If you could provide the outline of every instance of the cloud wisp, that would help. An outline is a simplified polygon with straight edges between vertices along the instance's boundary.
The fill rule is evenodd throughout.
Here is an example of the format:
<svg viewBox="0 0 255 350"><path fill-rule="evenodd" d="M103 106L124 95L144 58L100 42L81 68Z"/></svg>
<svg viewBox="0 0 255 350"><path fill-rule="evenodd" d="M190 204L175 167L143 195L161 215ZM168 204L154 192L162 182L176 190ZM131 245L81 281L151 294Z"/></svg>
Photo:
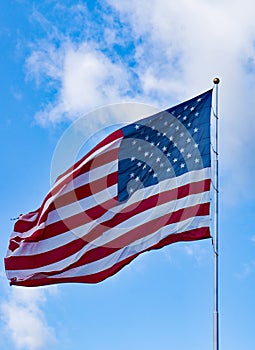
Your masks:
<svg viewBox="0 0 255 350"><path fill-rule="evenodd" d="M7 300L1 302L0 306L1 320L4 326L3 332L12 342L15 349L39 350L48 348L57 343L57 341L54 329L50 326L48 324L43 311L42 310L42 306L46 301L47 294L55 292L57 288L53 287L54 288L39 288L35 289L13 288L9 291L9 295Z"/></svg>

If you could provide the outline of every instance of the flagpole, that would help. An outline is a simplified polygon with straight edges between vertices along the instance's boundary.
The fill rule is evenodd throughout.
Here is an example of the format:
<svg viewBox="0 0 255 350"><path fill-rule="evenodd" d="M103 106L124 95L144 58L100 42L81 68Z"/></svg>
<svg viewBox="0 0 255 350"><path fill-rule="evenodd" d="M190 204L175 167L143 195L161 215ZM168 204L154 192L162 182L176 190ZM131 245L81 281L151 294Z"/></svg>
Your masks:
<svg viewBox="0 0 255 350"><path fill-rule="evenodd" d="M217 78L214 78L213 83L215 84L216 96L215 119L215 139L214 172L214 235L213 239L214 253L214 301L213 324L213 350L219 350L219 319L218 298L218 286L219 282L218 273L218 207L219 185L218 178L219 162L218 157L219 159L218 148L218 113L218 85L221 79Z"/></svg>

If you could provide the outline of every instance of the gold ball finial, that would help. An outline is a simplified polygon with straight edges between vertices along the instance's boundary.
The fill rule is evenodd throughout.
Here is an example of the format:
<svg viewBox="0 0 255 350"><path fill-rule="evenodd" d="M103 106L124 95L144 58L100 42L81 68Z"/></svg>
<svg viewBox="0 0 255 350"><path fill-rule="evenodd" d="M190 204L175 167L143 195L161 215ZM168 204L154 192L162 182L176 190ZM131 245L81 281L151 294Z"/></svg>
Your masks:
<svg viewBox="0 0 255 350"><path fill-rule="evenodd" d="M216 78L213 79L213 83L217 85L220 83L220 79L216 77Z"/></svg>

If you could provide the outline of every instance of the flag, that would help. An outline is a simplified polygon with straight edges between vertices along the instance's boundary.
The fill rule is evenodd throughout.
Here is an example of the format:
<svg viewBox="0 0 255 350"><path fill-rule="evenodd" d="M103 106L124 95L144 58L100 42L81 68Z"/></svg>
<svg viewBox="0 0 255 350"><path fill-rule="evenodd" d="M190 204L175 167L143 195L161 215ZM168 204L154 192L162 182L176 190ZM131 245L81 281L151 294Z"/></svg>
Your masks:
<svg viewBox="0 0 255 350"><path fill-rule="evenodd" d="M36 286L68 282L97 283L113 275L142 253L154 249L158 249L175 242L199 240L210 237L210 186L211 180L210 161L210 121L212 89L201 95L161 112L123 127L109 135L60 176L38 210L21 216L14 226L5 260L5 269L11 285Z"/></svg>

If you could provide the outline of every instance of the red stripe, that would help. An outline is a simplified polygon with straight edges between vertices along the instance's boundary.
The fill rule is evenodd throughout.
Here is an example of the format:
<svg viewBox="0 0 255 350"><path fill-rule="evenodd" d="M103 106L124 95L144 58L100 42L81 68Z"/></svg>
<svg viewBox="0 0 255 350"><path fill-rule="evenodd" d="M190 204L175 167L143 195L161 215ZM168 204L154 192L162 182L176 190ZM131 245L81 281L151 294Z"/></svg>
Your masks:
<svg viewBox="0 0 255 350"><path fill-rule="evenodd" d="M204 227L196 229L187 231L183 233L179 233L169 236L162 240L158 243L151 247L143 251L133 255L123 260L118 262L111 267L107 269L94 274L81 276L76 276L65 278L56 278L59 272L54 271L47 273L37 273L30 277L24 280L16 282L14 278L10 283L12 285L24 286L33 287L31 286L49 285L59 283L98 283L115 274L137 257L139 255L144 252L152 250L159 249L165 246L176 242L185 241L192 241L210 238L210 233L208 227Z"/></svg>
<svg viewBox="0 0 255 350"><path fill-rule="evenodd" d="M48 208L50 209L46 211L48 213L53 210L58 209L65 206L83 199L87 198L96 194L116 184L118 180L118 176L117 172L114 172L101 178L81 186L80 187L69 192L56 198L52 204L52 208Z"/></svg>
<svg viewBox="0 0 255 350"><path fill-rule="evenodd" d="M186 185L179 187L181 188L171 190L164 193L157 194L139 203L135 203L126 208L125 211L117 214L112 219L103 222L96 226L88 233L81 238L71 242L65 245L45 253L41 253L39 261L41 262L41 266L49 264L47 261L47 256L50 255L56 256L54 262L65 258L73 254L78 251L88 243L86 242L91 242L97 238L110 228L112 228L141 212L170 201L182 198L188 195L200 193L203 190L209 190L210 186L210 180L206 180ZM76 216L72 217L68 220L69 226L66 225L66 221L46 226L44 230L39 230L35 232L32 238L29 237L23 241L30 242L35 242L41 239L52 237L80 226L82 222L86 223L88 219L88 215L82 212L79 216L79 221L76 222ZM29 256L15 256L11 259L20 258L28 260L37 259L37 255ZM97 209L95 206L95 213Z"/></svg>
<svg viewBox="0 0 255 350"><path fill-rule="evenodd" d="M72 230L80 226L90 222L93 220L96 220L105 213L112 208L116 206L117 200L117 196L111 199L87 210L60 221L50 224L49 224L44 228L36 230L33 235L23 240L25 242L39 242L40 240L44 240L61 234Z"/></svg>
<svg viewBox="0 0 255 350"><path fill-rule="evenodd" d="M209 215L209 203L206 203L183 209L177 211L149 221L113 240L102 247L98 247L84 254L79 260L67 267L68 269L95 261L109 255L135 241L157 231L164 226L184 220L192 217L205 215ZM81 250L89 241L85 241L81 238L62 246L47 252L31 256L11 256L5 260L5 268L8 270L14 270L31 269L40 267L54 263L63 259ZM100 225L96 227L100 228L102 227L105 232L105 227ZM94 231L97 231L95 227Z"/></svg>
<svg viewBox="0 0 255 350"><path fill-rule="evenodd" d="M107 211L103 209L109 209L115 206L117 201L117 197L113 197L113 198L107 201L89 209L79 214L73 216L62 221L58 221L55 223L49 224L48 225L46 221L50 211L56 210L61 207L80 200L90 196L113 185L117 183L117 172L108 175L104 178L102 178L91 183L80 187L61 196L49 205L49 207L45 213L44 218L46 225L45 227L35 230L30 236L26 237L22 237L22 235L11 238L9 246L10 251L14 251L17 247L17 242L25 241L26 242L35 242L42 239L46 239L68 231L71 229L69 225L71 225L72 217L75 222L81 222L79 218L83 218L85 224L93 219L97 219ZM71 227L74 228L80 225L76 225Z"/></svg>
<svg viewBox="0 0 255 350"><path fill-rule="evenodd" d="M123 137L123 133L121 129L117 130L108 136L92 149L82 158L78 161L72 166L58 177L56 181L56 182L58 181L70 172L71 172L79 166L82 162L99 149L122 137Z"/></svg>
<svg viewBox="0 0 255 350"><path fill-rule="evenodd" d="M13 252L14 251L19 248L20 244L20 242L17 243L17 242L12 239L11 239L9 244L8 249Z"/></svg>
<svg viewBox="0 0 255 350"><path fill-rule="evenodd" d="M42 222L46 222L48 216L50 212L57 209L90 196L116 184L118 179L118 175L116 171L115 173L110 174L105 177L86 184L57 197L48 207L46 212L41 216L40 221L36 220L38 222L32 222L21 220L17 221L14 227L14 232L24 233L31 229L37 225L39 226ZM29 242L37 241L39 239L45 239L54 236L51 234L47 235L46 231L51 229L53 224L49 224L45 228L41 229L37 229L33 234L28 237L22 237L22 235L18 235L11 238L9 246L9 250L13 251L19 247L16 242L26 241ZM100 210L101 208L112 208L116 203L117 198L115 197L112 199L115 201L109 200L113 204L109 207L108 206L107 201L98 206L87 210L87 215L91 218L97 218L105 213ZM68 229L60 230L63 226L59 220L54 228L54 235L64 232L68 231ZM98 214L96 217L92 212L97 212ZM40 233L44 232L43 233L43 237L40 237ZM84 213L80 213L85 217ZM65 218L65 222L69 221ZM76 216L73 217L76 219Z"/></svg>
<svg viewBox="0 0 255 350"><path fill-rule="evenodd" d="M86 241L91 241L98 237L107 229L115 226L135 215L141 212L161 204L178 199L180 199L192 194L197 194L204 191L209 191L211 179L208 179L193 183L184 185L178 188L174 189L158 194L156 194L144 200L139 203L135 203L127 207L123 212L117 213L114 217L107 221L102 222L97 230L90 233L86 236ZM104 208L110 209L116 205L116 198L113 198L113 201L103 203L88 210L72 216L67 219L48 225L44 228L36 230L34 234L26 238L18 237L13 238L13 241L18 242L22 241L29 242L34 242L56 236L65 232L69 231L89 222L89 221L97 219L107 211ZM79 188L76 197L73 201L79 200L83 195L83 188Z"/></svg>
<svg viewBox="0 0 255 350"><path fill-rule="evenodd" d="M102 259L110 255L134 242L151 234L161 229L162 227L188 219L197 216L209 215L209 203L202 204L186 209L182 209L173 213L170 217L167 215L164 216L145 223L119 237L103 246L98 247L91 250L87 252L82 256L80 260L71 265L67 267L67 271L71 268L77 267Z"/></svg>
<svg viewBox="0 0 255 350"><path fill-rule="evenodd" d="M118 149L113 149L103 154L98 156L87 163L77 171L75 175L70 176L67 182L65 178L65 183L72 181L76 177L98 167L106 164L118 158ZM101 191L100 186L103 189L113 184L111 181L111 176L116 178L116 175L111 175L111 173L105 182L102 178L88 184L81 186L77 189L70 191L71 197L69 201L67 201L61 205L66 205L73 202L77 200L76 196L76 192L81 194L80 198L84 198L90 195L90 192L86 193L86 188L92 187L94 193L98 192L96 191ZM44 214L40 217L42 211L47 199L54 193L50 192L46 197L43 203L38 211L38 215L35 221L31 222L31 221L18 220L14 227L14 231L22 233L27 231L45 221L48 214L51 210L54 210L54 205L50 203L50 206ZM60 194L54 201L58 207L61 207L57 204L59 200L61 202L63 196L68 196L68 193L63 195ZM59 186L58 190L60 190L63 185ZM97 185L101 180L102 184ZM54 192L57 193L56 189Z"/></svg>
<svg viewBox="0 0 255 350"><path fill-rule="evenodd" d="M41 212L41 209L49 198L55 193L57 193L59 189L68 182L70 178L73 179L79 174L76 172L62 182L52 191L48 193L43 202L40 208L25 215L23 215L23 219L17 221L14 227L14 232L24 232L29 230L35 226L38 219L31 221L24 220L25 217L30 218L33 214ZM71 171L71 172L75 169L91 155L102 147L106 146L107 144L119 139L123 137L123 133L121 129L115 131L103 140L91 150L82 158L57 178L56 182L58 181L66 175ZM95 156L94 161L101 156L105 159L106 152L101 155ZM22 222L26 227L20 229L19 226ZM102 165L107 163L105 160ZM115 151L116 149L112 150ZM118 153L118 148L117 151ZM112 151L108 152L109 153ZM80 168L79 171L80 173Z"/></svg>

